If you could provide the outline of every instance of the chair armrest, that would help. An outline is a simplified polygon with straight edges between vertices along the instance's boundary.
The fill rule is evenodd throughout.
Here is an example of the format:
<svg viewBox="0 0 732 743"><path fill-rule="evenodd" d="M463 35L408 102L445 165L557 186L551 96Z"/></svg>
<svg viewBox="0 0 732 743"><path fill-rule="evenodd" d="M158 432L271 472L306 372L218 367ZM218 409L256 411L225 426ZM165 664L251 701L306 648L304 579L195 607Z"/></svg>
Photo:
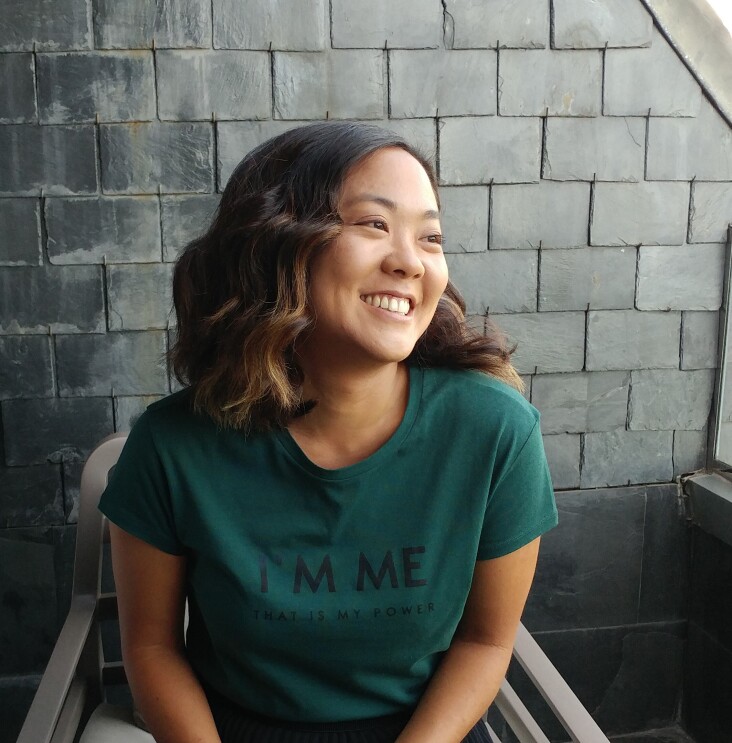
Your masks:
<svg viewBox="0 0 732 743"><path fill-rule="evenodd" d="M495 698L495 705L501 714L513 733L520 743L550 743L548 738L542 731L538 724L505 678Z"/></svg>
<svg viewBox="0 0 732 743"><path fill-rule="evenodd" d="M16 743L49 743L62 713L69 689L76 674L78 663L94 622L96 607L95 597L90 595L78 595L72 598L71 607L42 678Z"/></svg>
<svg viewBox="0 0 732 743"><path fill-rule="evenodd" d="M532 681L575 743L609 743L608 739L525 627L520 623L514 648L514 656Z"/></svg>

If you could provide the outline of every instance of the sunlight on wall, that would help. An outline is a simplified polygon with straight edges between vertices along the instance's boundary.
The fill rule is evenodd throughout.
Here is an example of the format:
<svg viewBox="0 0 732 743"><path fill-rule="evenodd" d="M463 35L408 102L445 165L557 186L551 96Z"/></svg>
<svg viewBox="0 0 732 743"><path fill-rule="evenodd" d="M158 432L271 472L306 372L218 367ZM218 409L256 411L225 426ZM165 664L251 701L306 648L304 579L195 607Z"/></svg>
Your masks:
<svg viewBox="0 0 732 743"><path fill-rule="evenodd" d="M732 0L706 0L715 11L732 35Z"/></svg>

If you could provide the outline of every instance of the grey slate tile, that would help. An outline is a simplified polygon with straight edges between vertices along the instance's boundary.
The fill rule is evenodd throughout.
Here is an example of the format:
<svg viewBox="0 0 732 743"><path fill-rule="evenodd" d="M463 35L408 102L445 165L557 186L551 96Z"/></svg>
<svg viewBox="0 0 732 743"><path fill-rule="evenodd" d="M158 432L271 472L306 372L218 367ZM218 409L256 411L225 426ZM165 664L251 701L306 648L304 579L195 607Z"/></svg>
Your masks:
<svg viewBox="0 0 732 743"><path fill-rule="evenodd" d="M533 632L556 631L579 628L615 626L636 623L642 564L646 499L643 487L559 492L556 497L560 524L543 536L536 576L524 614L524 623Z"/></svg>

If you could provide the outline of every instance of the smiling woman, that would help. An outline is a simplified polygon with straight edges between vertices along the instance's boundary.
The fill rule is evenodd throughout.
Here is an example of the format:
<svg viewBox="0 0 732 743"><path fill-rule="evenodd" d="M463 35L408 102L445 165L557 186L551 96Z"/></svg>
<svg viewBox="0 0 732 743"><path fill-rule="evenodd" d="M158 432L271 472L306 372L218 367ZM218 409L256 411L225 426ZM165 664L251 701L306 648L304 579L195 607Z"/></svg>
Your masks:
<svg viewBox="0 0 732 743"><path fill-rule="evenodd" d="M179 380L191 384L195 405L225 426L263 428L287 424L304 403L302 369L293 356L313 330L316 312L309 279L325 254L333 256L335 243L344 244L359 235L369 241L364 256L374 251L375 241L403 241L406 217L414 221L414 213L404 214L390 195L409 194L401 209L416 208L422 217L420 243L433 246L435 261L442 264L437 182L429 162L394 133L363 124L329 122L294 129L261 145L242 160L229 180L215 218L207 233L190 245L178 261L173 285L179 331L170 358ZM486 336L473 332L464 317L464 301L449 282L426 329L406 354L426 365L480 368L520 390L522 383L511 365L504 337L495 328ZM392 216L399 221L399 231L388 230ZM384 193L373 192L372 180L373 186L382 185ZM390 282L407 283L397 276Z"/></svg>
<svg viewBox="0 0 732 743"><path fill-rule="evenodd" d="M376 127L342 121L297 128L261 145L243 159L228 183L209 232L188 246L175 267L174 294L178 323L171 363L186 388L149 407L134 428L99 506L110 519L124 659L133 695L157 742L410 743L489 741L480 719L502 681L535 567L539 536L556 523L556 510L535 408L524 400L502 335L480 335L467 324L462 300L448 279L440 226L437 184L429 162L400 138ZM187 598L191 620L184 640L181 619Z"/></svg>
<svg viewBox="0 0 732 743"><path fill-rule="evenodd" d="M338 211L343 224L340 235L315 257L310 272L310 305L317 321L299 352L302 361L308 365L325 362L332 369L334 365L379 364L386 360L402 361L407 358L429 325L447 283L447 266L441 247L440 223L434 191L424 168L411 154L399 148L389 147L377 151L355 166L344 181Z"/></svg>
<svg viewBox="0 0 732 743"><path fill-rule="evenodd" d="M315 319L314 326L298 346L298 363L304 374L304 394L310 399L328 401L334 378L357 381L367 374L372 383L393 391L383 399L384 410L369 406L369 418L358 422L359 430L342 440L335 428L331 442L319 424L323 414L330 416L324 403L291 424L289 430L313 461L332 467L350 465L375 451L391 434L405 409L408 387L406 366L397 365L408 357L429 326L447 284L447 266L441 247L441 233L435 193L424 167L407 151L394 147L382 148L355 165L344 181L337 210L343 223L340 234L314 257L310 270L310 308Z"/></svg>

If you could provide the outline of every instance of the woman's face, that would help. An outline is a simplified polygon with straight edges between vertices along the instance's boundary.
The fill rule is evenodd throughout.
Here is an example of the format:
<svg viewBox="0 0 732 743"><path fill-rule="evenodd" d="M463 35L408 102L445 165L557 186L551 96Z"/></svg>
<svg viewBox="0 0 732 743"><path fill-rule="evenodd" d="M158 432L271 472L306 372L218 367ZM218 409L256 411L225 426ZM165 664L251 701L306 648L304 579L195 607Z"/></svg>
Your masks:
<svg viewBox="0 0 732 743"><path fill-rule="evenodd" d="M418 340L430 323L447 282L448 272L441 245L441 232L436 199L428 176L418 161L401 148L391 147L379 150L354 166L344 182L339 202L339 213L343 222L342 233L315 258L311 267L310 294L315 323L306 345L307 351L332 361L397 363L409 356Z"/></svg>

